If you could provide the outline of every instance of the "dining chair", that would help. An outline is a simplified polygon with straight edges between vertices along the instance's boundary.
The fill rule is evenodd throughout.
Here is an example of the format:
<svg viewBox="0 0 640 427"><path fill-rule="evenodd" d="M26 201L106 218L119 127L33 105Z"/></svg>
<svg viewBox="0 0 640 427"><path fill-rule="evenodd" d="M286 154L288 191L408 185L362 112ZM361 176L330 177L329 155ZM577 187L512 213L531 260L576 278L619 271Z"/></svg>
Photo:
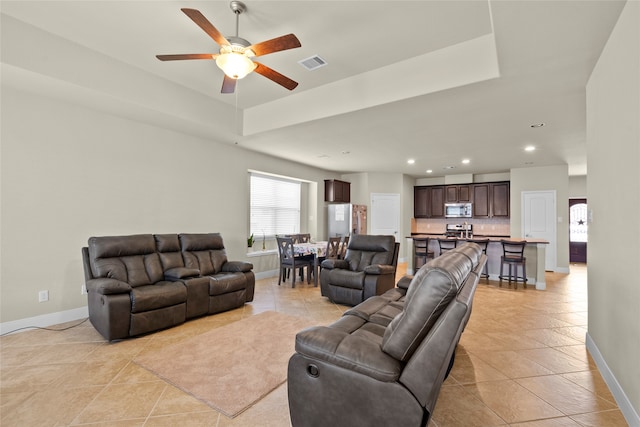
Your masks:
<svg viewBox="0 0 640 427"><path fill-rule="evenodd" d="M526 257L524 257L524 250L527 243L526 241L501 240L503 248L503 256L501 256L501 263L499 279L501 287L503 279L508 279L509 287L510 287L513 280L514 284L514 288L517 289L518 281L522 281L524 289L526 289L527 276L526 275ZM504 271L504 265L508 265L509 274L505 276ZM522 276L518 276L518 266L521 266L522 272Z"/></svg>
<svg viewBox="0 0 640 427"><path fill-rule="evenodd" d="M306 243L310 242L310 234L308 233L304 233L306 234L298 234L298 242L295 243Z"/></svg>
<svg viewBox="0 0 640 427"><path fill-rule="evenodd" d="M349 240L349 236L344 236L342 239L342 243L340 247L340 250L338 255L338 259L343 259L345 258Z"/></svg>
<svg viewBox="0 0 640 427"><path fill-rule="evenodd" d="M432 259L435 257L434 251L428 249L430 239L427 237L414 237L413 240L414 264L414 273L427 262L428 257ZM418 262L421 261L421 263Z"/></svg>
<svg viewBox="0 0 640 427"><path fill-rule="evenodd" d="M341 249L341 237L330 237L327 243L326 251L324 256L316 256L314 266L314 275L320 274L319 273L320 264L326 259L338 259Z"/></svg>
<svg viewBox="0 0 640 427"><path fill-rule="evenodd" d="M313 264L313 260L306 257L301 257L295 256L293 239L290 237L276 237L278 250L280 261L280 268L278 285L280 285L282 281L286 281L288 272L292 270L292 287L295 287L296 275L296 270L300 270L301 279L302 281L304 268L307 267L307 283L310 283Z"/></svg>

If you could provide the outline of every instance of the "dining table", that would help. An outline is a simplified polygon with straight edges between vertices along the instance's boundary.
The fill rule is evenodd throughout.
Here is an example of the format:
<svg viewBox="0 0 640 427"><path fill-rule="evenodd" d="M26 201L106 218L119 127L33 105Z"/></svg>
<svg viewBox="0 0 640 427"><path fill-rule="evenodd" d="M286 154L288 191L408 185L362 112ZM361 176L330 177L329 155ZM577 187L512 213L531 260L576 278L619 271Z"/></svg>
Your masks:
<svg viewBox="0 0 640 427"><path fill-rule="evenodd" d="M300 256L313 255L314 259L314 286L318 286L319 268L320 266L319 259L326 257L326 254L328 243L327 241L319 241L315 242L297 243L293 244L294 256Z"/></svg>

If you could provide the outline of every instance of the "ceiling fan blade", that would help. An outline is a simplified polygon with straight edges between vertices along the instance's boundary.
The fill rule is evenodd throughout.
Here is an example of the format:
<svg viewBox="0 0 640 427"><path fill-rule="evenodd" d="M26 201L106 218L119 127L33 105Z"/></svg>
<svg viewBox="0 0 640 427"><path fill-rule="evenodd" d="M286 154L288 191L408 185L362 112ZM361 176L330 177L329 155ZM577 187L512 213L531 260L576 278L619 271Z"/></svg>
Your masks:
<svg viewBox="0 0 640 427"><path fill-rule="evenodd" d="M272 39L258 43L248 47L247 49L251 49L255 54L256 56L260 56L268 54L275 52L286 50L294 48L301 47L301 44L297 37L293 34L289 34L283 36Z"/></svg>
<svg viewBox="0 0 640 427"><path fill-rule="evenodd" d="M214 59L216 55L212 54L170 54L168 55L156 55L157 58L162 61L182 60L205 59Z"/></svg>
<svg viewBox="0 0 640 427"><path fill-rule="evenodd" d="M221 92L222 93L226 94L227 93L234 93L237 81L237 80L230 77L225 74L224 77Z"/></svg>
<svg viewBox="0 0 640 427"><path fill-rule="evenodd" d="M206 19L202 13L195 9L184 8L180 9L191 19L207 33L218 45L222 46L230 44L224 36Z"/></svg>
<svg viewBox="0 0 640 427"><path fill-rule="evenodd" d="M264 65L254 61L257 66L254 71L290 90L295 89L298 85L298 83L285 76L270 68Z"/></svg>

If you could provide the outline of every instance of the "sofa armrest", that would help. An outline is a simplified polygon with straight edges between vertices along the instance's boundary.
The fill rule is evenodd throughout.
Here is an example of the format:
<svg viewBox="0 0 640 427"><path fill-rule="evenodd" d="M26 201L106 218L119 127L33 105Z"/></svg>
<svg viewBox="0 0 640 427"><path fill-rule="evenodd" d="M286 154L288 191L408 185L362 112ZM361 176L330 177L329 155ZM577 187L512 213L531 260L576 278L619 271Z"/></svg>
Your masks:
<svg viewBox="0 0 640 427"><path fill-rule="evenodd" d="M363 271L367 274L375 274L379 275L384 274L393 274L395 271L395 267L391 265L372 264L374 265L372 265L366 266Z"/></svg>
<svg viewBox="0 0 640 427"><path fill-rule="evenodd" d="M113 279L107 278L99 278L97 279L93 279L86 282L86 287L88 292L95 292L99 294L106 295L129 293L132 289L128 283Z"/></svg>
<svg viewBox="0 0 640 427"><path fill-rule="evenodd" d="M397 287L400 288L407 290L414 276L412 275L404 275L397 283Z"/></svg>
<svg viewBox="0 0 640 427"><path fill-rule="evenodd" d="M191 278L200 276L200 269L181 267L177 267L169 269L164 272L164 276L165 280L175 281L187 278Z"/></svg>
<svg viewBox="0 0 640 427"><path fill-rule="evenodd" d="M228 261L222 265L221 271L226 272L250 272L253 268L253 264L248 262L240 261Z"/></svg>
<svg viewBox="0 0 640 427"><path fill-rule="evenodd" d="M327 259L321 262L321 268L330 269L338 268L343 269L349 269L349 264L346 260L342 259Z"/></svg>
<svg viewBox="0 0 640 427"><path fill-rule="evenodd" d="M382 351L380 345L361 336L352 335L344 331L323 326L307 328L296 335L295 349L299 353L306 356L324 361L351 371L355 371L380 381L386 382L397 381L401 372L401 363L397 360Z"/></svg>

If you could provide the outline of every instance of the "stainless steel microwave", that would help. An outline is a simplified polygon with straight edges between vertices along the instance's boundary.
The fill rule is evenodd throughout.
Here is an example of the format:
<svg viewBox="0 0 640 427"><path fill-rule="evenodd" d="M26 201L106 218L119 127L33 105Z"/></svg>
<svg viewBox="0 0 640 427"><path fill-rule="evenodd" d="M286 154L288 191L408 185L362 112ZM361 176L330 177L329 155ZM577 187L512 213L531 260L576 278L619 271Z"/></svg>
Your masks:
<svg viewBox="0 0 640 427"><path fill-rule="evenodd" d="M445 218L468 218L472 217L472 203L445 203Z"/></svg>

